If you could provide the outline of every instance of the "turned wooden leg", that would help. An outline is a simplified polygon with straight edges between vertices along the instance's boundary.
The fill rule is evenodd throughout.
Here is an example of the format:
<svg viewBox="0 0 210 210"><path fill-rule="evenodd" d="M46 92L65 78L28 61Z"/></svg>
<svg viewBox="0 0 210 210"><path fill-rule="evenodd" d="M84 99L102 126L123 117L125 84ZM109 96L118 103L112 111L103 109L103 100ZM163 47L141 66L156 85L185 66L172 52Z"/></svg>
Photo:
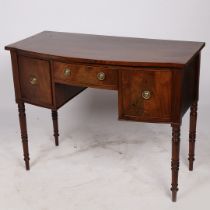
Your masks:
<svg viewBox="0 0 210 210"><path fill-rule="evenodd" d="M193 169L193 161L195 160L194 157L195 147L196 131L197 114L197 102L195 102L191 105L190 116L190 123L189 140L189 159L188 157L189 163L189 170L192 171Z"/></svg>
<svg viewBox="0 0 210 210"><path fill-rule="evenodd" d="M19 104L18 102L19 117L20 126L22 142L24 157L26 170L30 170L29 159L30 161L29 154L28 143L27 126L26 121L25 106L23 102L20 102Z"/></svg>
<svg viewBox="0 0 210 210"><path fill-rule="evenodd" d="M172 201L176 202L178 187L178 177L179 165L179 161L180 143L180 124L172 124L172 158L171 162L172 178L171 188L172 194Z"/></svg>
<svg viewBox="0 0 210 210"><path fill-rule="evenodd" d="M55 141L55 145L58 146L59 145L59 141L58 136L59 138L58 125L58 116L57 111L52 110L52 115L53 125L54 133Z"/></svg>

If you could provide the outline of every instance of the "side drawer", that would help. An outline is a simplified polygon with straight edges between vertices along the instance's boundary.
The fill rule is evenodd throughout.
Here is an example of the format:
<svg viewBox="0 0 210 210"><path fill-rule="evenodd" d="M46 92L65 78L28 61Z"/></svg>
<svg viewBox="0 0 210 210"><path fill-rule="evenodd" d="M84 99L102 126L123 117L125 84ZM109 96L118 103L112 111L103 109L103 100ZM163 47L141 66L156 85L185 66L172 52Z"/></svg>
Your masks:
<svg viewBox="0 0 210 210"><path fill-rule="evenodd" d="M171 90L172 74L170 70L152 69L145 69L141 69L133 70L122 70L120 73L119 106L119 118L124 119L140 121L157 122L166 122L170 121L171 117Z"/></svg>
<svg viewBox="0 0 210 210"><path fill-rule="evenodd" d="M19 56L18 58L19 70L19 74L21 93L21 97L27 102L38 105L43 106L51 106L52 104L51 80L50 77L50 65L48 61L31 58L23 56Z"/></svg>
<svg viewBox="0 0 210 210"><path fill-rule="evenodd" d="M71 64L59 62L54 62L54 78L55 82L63 84L75 85L88 87L92 87L110 89L117 89L118 74L116 69L112 69L111 67L103 66L88 65L84 64L85 65L77 64Z"/></svg>

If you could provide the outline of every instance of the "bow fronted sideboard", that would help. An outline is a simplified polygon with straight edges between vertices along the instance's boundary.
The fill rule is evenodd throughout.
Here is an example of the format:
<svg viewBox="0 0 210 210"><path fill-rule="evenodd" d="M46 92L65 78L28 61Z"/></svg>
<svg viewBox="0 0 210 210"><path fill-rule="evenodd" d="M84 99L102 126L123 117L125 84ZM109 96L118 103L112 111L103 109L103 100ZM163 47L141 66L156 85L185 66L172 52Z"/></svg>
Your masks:
<svg viewBox="0 0 210 210"><path fill-rule="evenodd" d="M172 200L176 201L178 186L179 156L180 146L180 129L183 116L190 107L189 152L189 170L193 170L196 130L197 107L199 88L200 57L201 51L205 44L200 42L158 40L151 39L133 38L67 33L45 31L18 42L5 47L11 54L16 101L18 105L22 142L26 169L29 170L29 155L27 130L25 108L24 104L27 103L51 109L54 130L55 144L59 145L59 139L57 110L63 105L88 87L96 88L100 88L118 91L118 101L119 119L143 122L162 123L169 123L172 127L172 158L171 162L172 178L171 191L172 189Z"/></svg>

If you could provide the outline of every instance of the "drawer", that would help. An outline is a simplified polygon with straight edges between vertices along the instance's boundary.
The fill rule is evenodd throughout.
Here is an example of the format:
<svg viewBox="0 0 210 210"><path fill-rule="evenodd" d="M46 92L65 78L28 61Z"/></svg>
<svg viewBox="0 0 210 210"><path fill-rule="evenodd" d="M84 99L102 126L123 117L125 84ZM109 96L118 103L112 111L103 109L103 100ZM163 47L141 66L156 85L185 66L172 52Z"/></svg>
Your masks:
<svg viewBox="0 0 210 210"><path fill-rule="evenodd" d="M35 104L42 106L48 106L52 105L52 95L51 88L50 69L50 65L48 61L36 59L31 58L23 56L19 56L18 58L19 70L19 76L21 92L21 97L26 101L30 103Z"/></svg>
<svg viewBox="0 0 210 210"><path fill-rule="evenodd" d="M77 64L70 64L58 62L54 62L54 78L55 82L65 84L75 85L89 87L95 87L109 89L117 89L117 85L118 77L117 70L110 67L102 66L85 65Z"/></svg>
<svg viewBox="0 0 210 210"><path fill-rule="evenodd" d="M119 104L119 118L126 119L141 121L158 121L162 122L166 121L170 121L171 115L171 83L172 78L171 71L167 70L147 69L140 69L136 70L125 70L121 71L120 76Z"/></svg>

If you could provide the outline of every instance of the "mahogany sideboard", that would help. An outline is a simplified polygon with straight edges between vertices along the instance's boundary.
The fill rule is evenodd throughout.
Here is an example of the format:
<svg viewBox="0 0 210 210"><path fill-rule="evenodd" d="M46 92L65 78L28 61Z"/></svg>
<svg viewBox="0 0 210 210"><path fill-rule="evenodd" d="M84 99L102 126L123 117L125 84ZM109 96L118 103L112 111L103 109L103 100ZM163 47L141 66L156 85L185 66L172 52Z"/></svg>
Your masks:
<svg viewBox="0 0 210 210"><path fill-rule="evenodd" d="M138 121L142 122L165 123L171 124L172 128L172 157L171 161L172 179L171 189L172 193L172 201L176 201L178 186L179 154L180 148L180 129L183 115L190 107L189 150L189 170L193 170L196 130L197 108L199 89L200 53L205 44L201 42L177 41L162 40L106 36L44 31L28 38L5 47L6 50L10 50L11 55L16 101L18 105L20 125L24 157L26 169L29 170L29 155L27 130L25 108L24 103L27 103L51 109L54 130L55 144L59 144L59 134L58 129L57 110L63 105L88 87L101 88L118 91L118 101L119 119Z"/></svg>

